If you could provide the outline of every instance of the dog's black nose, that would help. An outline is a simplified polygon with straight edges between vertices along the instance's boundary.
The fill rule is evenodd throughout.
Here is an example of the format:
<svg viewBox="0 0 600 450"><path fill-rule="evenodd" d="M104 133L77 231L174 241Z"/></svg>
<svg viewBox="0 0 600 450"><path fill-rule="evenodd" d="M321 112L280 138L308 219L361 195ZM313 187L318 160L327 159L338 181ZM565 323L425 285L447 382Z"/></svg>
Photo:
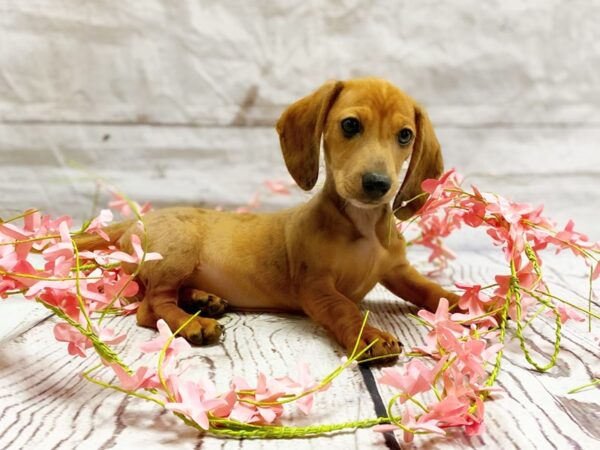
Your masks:
<svg viewBox="0 0 600 450"><path fill-rule="evenodd" d="M376 199L381 197L388 192L391 186L391 180L389 176L383 174L370 172L363 174L362 179L362 184L364 192L372 199Z"/></svg>

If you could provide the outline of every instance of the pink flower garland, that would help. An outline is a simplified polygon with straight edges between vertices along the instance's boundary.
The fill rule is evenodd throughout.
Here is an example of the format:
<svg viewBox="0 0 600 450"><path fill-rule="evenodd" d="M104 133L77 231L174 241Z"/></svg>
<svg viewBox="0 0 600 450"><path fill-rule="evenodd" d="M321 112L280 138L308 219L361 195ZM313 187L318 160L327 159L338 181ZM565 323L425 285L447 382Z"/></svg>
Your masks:
<svg viewBox="0 0 600 450"><path fill-rule="evenodd" d="M238 377L233 378L227 391L219 394L211 381L192 381L185 378L186 367L179 367L177 357L191 347L161 320L157 324L160 336L141 345L140 351L159 354L156 368L141 366L134 370L123 363L111 347L121 343L127 337L101 325L108 313L131 314L138 305L124 300L137 294L136 273L127 274L121 269L120 262L139 265L162 256L145 251L145 233L142 214L150 209L149 203L141 206L113 190L109 206L126 216L132 215L138 219L139 234L131 237L133 252L128 254L112 246L105 250L78 252L72 237L85 233L94 233L108 240L103 229L114 217L108 208L76 231L70 231L72 220L66 215L55 220L32 209L0 223L0 298L19 293L41 303L66 321L55 326L55 339L66 343L69 354L84 358L91 347L101 356L102 364L83 373L89 381L156 403L173 412L189 425L218 434L240 437L293 437L324 433L348 427L374 426L375 431L403 431L405 441L410 442L416 434L444 434L447 428L463 428L468 436L484 432L484 399L497 389L492 386L500 370L508 316L515 322L515 331L527 360L539 370L548 370L556 361L561 325L569 320L579 321L598 316L593 312L551 295L543 279L540 252L551 246L558 252L569 250L590 267L590 281L599 277L600 246L575 230L571 220L563 230L556 230L552 222L542 216L542 209L510 201L494 194L482 193L475 186L470 193L461 188L461 177L453 169L437 180L425 180L423 190L430 195L414 220L397 224L404 233L417 226L418 236L410 242L431 249L430 260L442 270L455 255L443 243L443 239L464 225L485 228L494 245L501 248L511 273L497 275L494 283L486 286L455 284L463 293L453 313L444 298L435 313L422 310L413 318L428 330L424 343L408 354L412 358L403 367L383 369L379 382L396 390L388 405L388 417L338 425L324 425L307 429L277 426L288 403L295 403L304 414L310 414L315 395L325 390L340 373L355 364L361 353L354 353L320 381L312 377L308 364L300 363L297 378L285 376L274 379L260 372L254 385ZM533 361L525 345L522 322L535 304L555 318L557 341L549 363L543 366ZM90 376L93 371L104 366L111 367L119 384L111 384ZM272 194L289 195L288 183L269 180L265 185ZM258 192L240 213L259 206L260 197ZM42 265L35 265L30 253L41 253ZM398 416L392 411L394 407L401 408ZM22 218L23 225L14 224Z"/></svg>
<svg viewBox="0 0 600 450"><path fill-rule="evenodd" d="M464 225L474 228L484 227L494 245L500 247L511 270L510 275L498 275L494 278L497 283L486 288L495 288L491 295L484 294L481 286L455 285L465 292L458 306L474 317L480 317L484 310L503 305L514 278L521 289L520 301L521 316L525 317L530 306L536 304L535 295L542 296L548 293L541 275L542 260L539 252L553 245L558 253L570 249L574 255L582 258L591 269L591 280L597 279L600 275L600 242L590 242L585 235L574 231L574 224L571 219L562 231L558 231L550 220L541 215L543 208L510 201L496 194L482 193L474 185L470 193L461 188L462 177L451 169L438 180L425 180L422 189L430 195L418 214L416 224L420 235L410 242L431 249L429 260L443 269L455 255L443 245L443 239ZM567 319L585 320L572 306L557 303L561 299L552 299L552 304L561 311L561 320L564 324ZM517 307L513 297L510 304L509 317L517 321ZM399 229L405 232L413 226L414 221L398 224Z"/></svg>

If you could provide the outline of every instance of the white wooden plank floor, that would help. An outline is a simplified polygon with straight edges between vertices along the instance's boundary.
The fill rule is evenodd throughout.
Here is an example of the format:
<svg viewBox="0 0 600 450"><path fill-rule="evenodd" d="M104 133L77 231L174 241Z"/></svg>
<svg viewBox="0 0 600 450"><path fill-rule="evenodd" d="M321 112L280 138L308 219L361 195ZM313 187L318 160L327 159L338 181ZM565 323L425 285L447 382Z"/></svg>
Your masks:
<svg viewBox="0 0 600 450"><path fill-rule="evenodd" d="M22 333L15 337L14 329L0 344L0 449L64 449L147 448L260 449L292 446L296 449L346 449L407 448L392 436L361 430L322 437L284 442L223 439L200 435L154 405L101 389L80 378L79 374L90 362L68 356L65 345L54 340L51 330L57 320L51 317L32 327L40 316L29 318L31 311L15 309L22 305L13 300L10 311L4 310L2 325L7 317L21 324ZM528 367L515 340L508 343L507 354L498 383L507 393L486 404L487 434L473 439L454 432L447 438L417 437L415 447L440 449L473 448L499 449L600 448L600 389L572 395L566 393L569 389L585 383L600 369L598 346L593 337L600 335L598 323L589 334L585 324L569 324L563 331L562 349L558 365L547 374L539 374ZM304 317L287 315L231 313L221 320L227 329L222 343L208 347L195 348L188 357L195 366L194 375L209 377L222 389L234 374L252 379L259 370L277 376L293 369L298 360L308 360L316 374L323 375L338 364L342 352L320 328ZM336 380L330 390L317 397L315 411L308 417L298 414L284 417L284 422L298 425L356 420L375 416L393 393L385 387L377 388L374 383L380 368L350 370ZM374 323L397 334L407 347L422 343L423 333L405 314L413 308L378 286L363 303L370 311ZM454 280L466 282L487 282L494 274L506 271L496 253L460 252L460 256L439 280L448 286ZM586 282L584 272L569 259L560 258L546 265L547 277L555 287L555 292L585 305ZM136 327L132 317L111 319L113 327L130 332L123 349L125 360L134 364L142 358L136 344L152 336L153 331ZM543 320L531 328L529 343L535 357L549 349L553 331L550 321ZM415 251L413 260L424 261L424 254Z"/></svg>

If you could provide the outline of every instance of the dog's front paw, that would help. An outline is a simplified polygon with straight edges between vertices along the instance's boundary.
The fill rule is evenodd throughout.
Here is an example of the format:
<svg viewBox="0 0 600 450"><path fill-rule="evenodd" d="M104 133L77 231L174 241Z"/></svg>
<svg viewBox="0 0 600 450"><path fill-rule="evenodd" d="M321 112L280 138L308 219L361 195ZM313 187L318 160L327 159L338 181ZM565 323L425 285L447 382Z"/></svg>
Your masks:
<svg viewBox="0 0 600 450"><path fill-rule="evenodd" d="M208 318L196 317L182 330L181 335L191 343L197 345L203 345L216 343L223 332L223 326L216 320Z"/></svg>
<svg viewBox="0 0 600 450"><path fill-rule="evenodd" d="M200 310L200 316L217 318L221 316L226 312L228 305L227 301L215 295L199 289L191 288L187 288L181 290L179 297L179 306L185 311L191 314L193 314Z"/></svg>
<svg viewBox="0 0 600 450"><path fill-rule="evenodd" d="M402 345L396 337L389 333L370 326L366 326L359 342L358 349L358 353L370 344L374 343L368 350L361 355L358 361L371 360L366 362L389 364L396 361L402 350ZM354 349L355 342L347 349L349 353Z"/></svg>

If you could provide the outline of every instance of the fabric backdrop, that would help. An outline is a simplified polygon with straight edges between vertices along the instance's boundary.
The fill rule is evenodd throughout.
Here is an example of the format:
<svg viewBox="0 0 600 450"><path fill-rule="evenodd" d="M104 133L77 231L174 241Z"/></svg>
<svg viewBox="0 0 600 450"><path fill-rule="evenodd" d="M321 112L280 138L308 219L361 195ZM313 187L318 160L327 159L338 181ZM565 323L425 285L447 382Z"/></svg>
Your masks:
<svg viewBox="0 0 600 450"><path fill-rule="evenodd" d="M373 75L389 79L425 105L431 116L443 146L447 167L454 166L479 186L523 200L546 203L549 214L563 221L570 215L593 235L600 188L600 3L581 0L493 1L464 0L459 2L334 0L246 1L143 0L138 2L79 0L0 0L0 216L31 206L84 218L91 213L94 186L82 172L70 168L71 161L110 180L135 199L152 201L158 205L178 203L231 205L246 202L266 178L287 179L273 126L283 107L328 80ZM302 196L266 198L266 209L302 200Z"/></svg>

